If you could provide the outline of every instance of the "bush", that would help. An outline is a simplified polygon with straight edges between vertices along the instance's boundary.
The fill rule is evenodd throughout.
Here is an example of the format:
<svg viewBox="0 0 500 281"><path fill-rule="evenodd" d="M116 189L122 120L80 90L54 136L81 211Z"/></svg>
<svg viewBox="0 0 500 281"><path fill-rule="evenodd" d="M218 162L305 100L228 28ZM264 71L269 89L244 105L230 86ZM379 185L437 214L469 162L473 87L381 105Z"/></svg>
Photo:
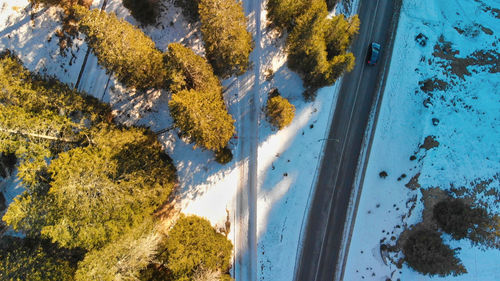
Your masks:
<svg viewBox="0 0 500 281"><path fill-rule="evenodd" d="M295 113L295 107L286 99L278 95L268 99L266 107L266 115L269 122L280 130L282 129L291 123L294 117Z"/></svg>
<svg viewBox="0 0 500 281"><path fill-rule="evenodd" d="M467 273L465 268L456 256L456 250L453 250L443 243L439 233L433 230L421 229L412 232L403 247L403 253L405 256L405 260L410 267L423 274L433 276L433 275L446 276L451 274L455 276L462 274Z"/></svg>
<svg viewBox="0 0 500 281"><path fill-rule="evenodd" d="M226 164L228 163L233 159L233 155L230 149L227 146L215 152L215 158L218 163L222 164Z"/></svg>
<svg viewBox="0 0 500 281"><path fill-rule="evenodd" d="M100 65L104 67L108 73L113 73L121 83L128 87L142 90L163 88L165 86L166 72L163 60L163 54L155 48L154 42L139 29L122 19L118 19L114 13L108 14L106 12L95 9L90 11L80 6L75 8L75 14L79 21L79 30L86 35L86 41L96 56Z"/></svg>
<svg viewBox="0 0 500 281"><path fill-rule="evenodd" d="M155 24L159 15L160 7L159 0L123 0L123 5L130 11L132 16L141 23L147 25Z"/></svg>
<svg viewBox="0 0 500 281"><path fill-rule="evenodd" d="M199 7L199 11L201 23L201 30L205 46L206 54L207 59L213 67L215 73L223 78L226 78L235 74L239 75L245 72L249 65L249 56L253 46L251 34L246 29L246 20L241 2L236 2L236 0L221 0L217 1L209 0L200 0Z"/></svg>

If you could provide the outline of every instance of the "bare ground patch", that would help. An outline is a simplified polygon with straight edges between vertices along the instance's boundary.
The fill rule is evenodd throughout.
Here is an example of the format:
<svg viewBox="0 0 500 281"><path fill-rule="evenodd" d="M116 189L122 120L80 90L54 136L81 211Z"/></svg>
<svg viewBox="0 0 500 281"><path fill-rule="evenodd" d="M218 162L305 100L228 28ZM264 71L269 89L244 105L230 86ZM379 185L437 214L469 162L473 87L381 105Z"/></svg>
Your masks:
<svg viewBox="0 0 500 281"><path fill-rule="evenodd" d="M447 75L451 74L465 80L465 76L470 76L472 75L468 68L470 66L481 66L491 73L496 73L500 71L500 54L495 49L491 50L478 50L464 58L458 57L460 52L452 48L452 43L445 40L443 35L441 35L434 47L434 51L432 54L434 57L443 59L445 61L438 61L437 64L442 67Z"/></svg>

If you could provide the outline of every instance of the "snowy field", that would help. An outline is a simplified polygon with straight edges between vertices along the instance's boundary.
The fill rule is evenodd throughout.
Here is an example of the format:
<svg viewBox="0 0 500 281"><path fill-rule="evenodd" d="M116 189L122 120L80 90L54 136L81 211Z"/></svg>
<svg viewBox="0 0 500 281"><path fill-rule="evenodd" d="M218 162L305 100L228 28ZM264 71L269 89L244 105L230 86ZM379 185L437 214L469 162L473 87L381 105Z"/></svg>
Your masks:
<svg viewBox="0 0 500 281"><path fill-rule="evenodd" d="M483 251L470 245L468 240L455 241L445 234L443 239L452 249L461 247L458 255L469 273L456 277L430 277L421 275L404 265L401 269L381 255L380 243L393 244L404 228L422 221L422 190L437 187L450 191L458 197L471 197L494 212L500 212L500 79L499 68L500 4L497 0L453 1L429 1L403 0L403 4L390 69L368 163L343 280L464 280L495 281L500 280L500 252L496 250ZM389 175L384 179L378 175L384 170Z"/></svg>
<svg viewBox="0 0 500 281"><path fill-rule="evenodd" d="M258 91L259 114L257 212L258 280L292 280L299 238L304 217L330 118L333 112L337 90L337 85L321 89L314 102L305 102L302 96L303 87L300 78L286 67L286 58L283 52L284 38L267 28L264 5L262 0L261 15L249 14L249 18L255 17L260 21L261 29L260 54L254 56L253 65L259 65L258 76L243 82L231 78L222 82L227 88L224 94L230 112L237 121L245 116L245 98L252 89L251 85L258 79L260 87ZM218 228L223 228L228 218L231 223L229 237L234 243L235 227L239 227L234 217L237 198L241 194L240 166L246 159L247 155L237 155L242 139L236 138L230 141L230 147L235 155L234 160L223 166L215 162L212 152L203 151L181 141L174 130L159 133L159 138L177 166L180 183L176 201L177 207L185 213L199 215L208 219ZM39 8L33 11L26 0L0 0L0 50L7 49L14 50L29 69L57 77L64 82L75 86L87 48L82 37L74 39L73 47L61 56L55 31L61 27L58 14L61 10L54 8ZM95 56L90 54L78 88L111 104L118 121L127 124L143 124L158 132L170 127L172 123L168 110L168 93L160 91L153 92L146 95L127 91L100 67ZM141 27L155 42L164 51L170 42L181 42L191 47L200 55L204 52L198 26L190 26L170 1L163 1L161 16L156 26ZM265 119L262 109L271 88L278 88L282 96L287 98L296 106L296 117L290 126L279 132L272 129ZM115 13L133 24L138 25L122 5L120 0L108 0L106 11ZM9 195L8 204L19 190L7 189L15 181L3 181L3 188ZM275 77L268 81L263 74L271 68ZM247 128L237 123L237 136ZM103 0L95 0L92 7L100 8ZM261 60L256 64L255 58Z"/></svg>

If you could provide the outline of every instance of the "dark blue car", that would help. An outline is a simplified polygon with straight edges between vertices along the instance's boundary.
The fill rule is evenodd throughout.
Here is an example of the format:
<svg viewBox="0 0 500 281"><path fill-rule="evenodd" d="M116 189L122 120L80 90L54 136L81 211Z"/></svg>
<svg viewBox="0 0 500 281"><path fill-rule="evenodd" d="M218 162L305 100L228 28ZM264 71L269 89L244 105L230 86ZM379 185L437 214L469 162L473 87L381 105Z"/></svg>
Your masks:
<svg viewBox="0 0 500 281"><path fill-rule="evenodd" d="M371 42L371 47L369 48L368 53L367 61L368 65L375 65L378 61L380 53L380 44L373 42L372 44Z"/></svg>

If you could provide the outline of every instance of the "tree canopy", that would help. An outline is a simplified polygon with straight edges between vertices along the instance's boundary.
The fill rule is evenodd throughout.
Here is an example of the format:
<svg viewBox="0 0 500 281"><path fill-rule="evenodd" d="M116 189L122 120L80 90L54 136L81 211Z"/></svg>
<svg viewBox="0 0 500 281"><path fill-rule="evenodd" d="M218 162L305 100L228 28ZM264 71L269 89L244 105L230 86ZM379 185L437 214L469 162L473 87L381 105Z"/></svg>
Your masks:
<svg viewBox="0 0 500 281"><path fill-rule="evenodd" d="M199 0L199 12L201 24L201 30L205 47L207 59L213 67L216 74L224 78L226 78L234 74L238 75L244 73L247 69L249 65L249 56L253 46L251 34L246 29L246 20L241 2L237 2L234 0L220 0L216 1L210 0Z"/></svg>
<svg viewBox="0 0 500 281"><path fill-rule="evenodd" d="M302 0L297 1L283 0L270 0L267 5L269 17L278 28L287 30L290 34L287 39L286 45L288 52L288 66L302 76L305 86L310 89L316 89L334 83L342 73L353 69L355 60L353 54L347 51L359 28L359 20L357 16L347 19L342 14L331 18L327 18L328 13L325 2L321 0L306 1Z"/></svg>
<svg viewBox="0 0 500 281"><path fill-rule="evenodd" d="M69 248L79 247L89 249L100 247L118 237L140 223L165 201L173 189L176 181L175 169L169 157L162 152L162 148L153 133L143 128L115 126L105 115L109 113L109 107L90 98L84 98L78 93L61 86L59 82L50 81L30 73L11 55L4 55L0 60L0 81L4 82L0 97L0 153L15 153L19 161L19 176L26 189L9 207L2 219L16 230L25 232L29 236L42 236Z"/></svg>
<svg viewBox="0 0 500 281"><path fill-rule="evenodd" d="M23 239L15 237L5 236L1 238L0 255L0 279L7 281L27 280L34 281L67 281L74 280L73 276L76 269L76 265L77 257L72 257L68 251L59 248L55 245L43 240Z"/></svg>
<svg viewBox="0 0 500 281"><path fill-rule="evenodd" d="M128 87L144 90L155 88L157 89L165 87L164 82L166 78L166 71L163 62L163 53L155 48L155 43L146 35L141 30L122 19L117 18L114 13L109 13L95 9L90 11L80 6L75 6L74 10L76 16L79 20L79 29L86 37L86 41L96 56L100 65L104 67L108 73L113 73L119 81Z"/></svg>
<svg viewBox="0 0 500 281"><path fill-rule="evenodd" d="M232 249L232 244L224 235L217 233L207 220L201 218L196 216L181 216L174 226L169 232L164 244L165 250L159 258L172 273L174 280L184 281L190 280L198 269L218 271L223 273L227 273L229 269Z"/></svg>
<svg viewBox="0 0 500 281"><path fill-rule="evenodd" d="M191 50L177 43L169 44L169 50L167 54L167 67L170 73L170 87L173 94L169 103L170 113L174 121L174 125L180 129L180 134L200 146L207 149L217 151L224 147L228 142L234 133L234 121L227 111L222 95L222 88L218 79L211 73L211 68L203 58L197 55Z"/></svg>

